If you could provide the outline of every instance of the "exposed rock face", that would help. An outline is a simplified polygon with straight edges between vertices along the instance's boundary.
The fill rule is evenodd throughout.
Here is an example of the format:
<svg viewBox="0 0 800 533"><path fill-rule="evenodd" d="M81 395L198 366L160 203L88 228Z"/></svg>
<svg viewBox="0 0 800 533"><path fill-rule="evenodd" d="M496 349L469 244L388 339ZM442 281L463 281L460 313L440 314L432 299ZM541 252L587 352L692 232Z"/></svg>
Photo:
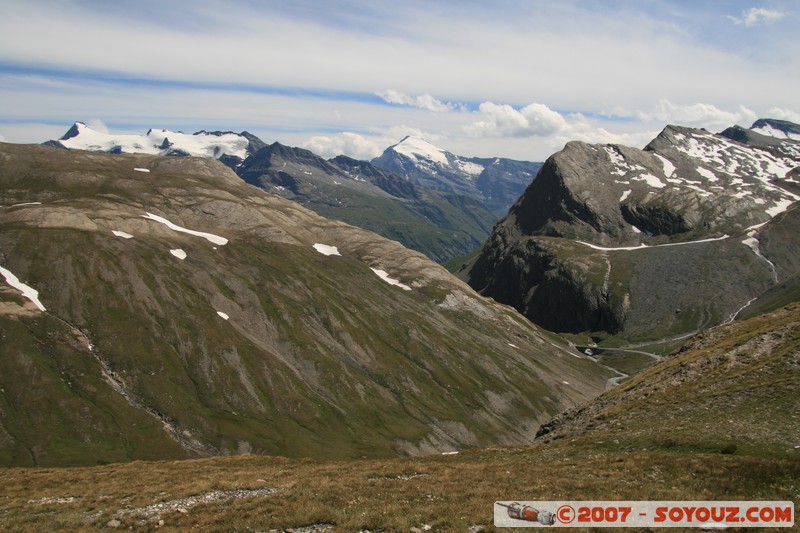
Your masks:
<svg viewBox="0 0 800 533"><path fill-rule="evenodd" d="M517 308L536 323L562 332L603 331L640 339L683 333L724 321L750 300L796 272L798 237L789 237L773 250L763 250L761 236L793 222L796 217L791 206L798 198L792 172L799 160L783 153L749 147L706 131L669 126L643 150L614 145L591 145L574 141L549 159L528 189L497 225L478 258L460 274L478 291Z"/></svg>
<svg viewBox="0 0 800 533"><path fill-rule="evenodd" d="M36 292L46 310L38 309L23 292L0 280L0 465L94 464L98 461L171 458L213 454L258 453L339 458L447 451L464 447L528 442L543 420L600 392L610 373L590 360L571 356L567 345L555 341L507 307L482 297L425 256L368 231L321 217L301 206L247 184L217 160L57 150L49 147L0 144L0 264Z"/></svg>

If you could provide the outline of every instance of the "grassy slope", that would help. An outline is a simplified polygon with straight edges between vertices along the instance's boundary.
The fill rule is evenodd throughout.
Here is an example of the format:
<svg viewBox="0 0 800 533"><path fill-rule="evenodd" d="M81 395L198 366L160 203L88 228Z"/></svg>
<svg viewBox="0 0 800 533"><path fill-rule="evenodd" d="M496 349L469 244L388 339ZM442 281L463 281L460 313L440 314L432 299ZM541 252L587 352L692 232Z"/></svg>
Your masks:
<svg viewBox="0 0 800 533"><path fill-rule="evenodd" d="M545 436L546 440L573 439L618 448L614 441L625 442L625 449L679 449L691 452L742 452L750 454L798 457L800 439L800 302L776 312L712 329L698 335L680 351L602 395L587 407L574 409L561 416L553 431Z"/></svg>
<svg viewBox="0 0 800 533"><path fill-rule="evenodd" d="M8 465L62 465L192 456L160 431L162 420L186 441L200 440L202 453L221 454L252 452L333 459L392 456L396 454L525 441L546 418L601 389L607 370L567 355L565 344L553 341L509 310L480 299L433 262L373 234L320 218L290 202L262 193L212 161L67 152L41 147L8 146L2 169L0 262L38 290L49 312L18 316L1 313L0 463ZM220 247L141 217L147 211L160 213L182 225L226 235L231 242ZM386 284L369 269L374 265L418 287L409 292ZM103 373L112 374L141 408L115 394ZM311 247L316 241L338 246L342 256L325 257ZM25 303L23 297L3 284L0 305ZM131 240L115 237L111 230L124 230L136 236ZM168 252L177 247L188 253L182 262ZM133 172L132 168L148 166L152 173ZM228 313L230 321L221 320L216 311ZM12 206L35 200L42 205Z"/></svg>
<svg viewBox="0 0 800 533"><path fill-rule="evenodd" d="M587 405L562 417L561 424L533 446L474 450L451 456L329 462L253 456L176 462L136 463L77 469L7 469L0 472L0 525L12 530L103 527L115 517L125 526L147 529L163 519L167 531L201 527L212 530L283 529L322 523L335 524L337 531L377 530L400 531L429 524L437 531L465 531L473 525L491 526L494 500L788 500L800 503L797 482L800 477L798 386L800 379L800 303L785 310L710 330L695 338L689 347ZM221 500L194 506L180 499L219 490L277 488L273 494ZM146 508L161 501L166 508L160 511Z"/></svg>
<svg viewBox="0 0 800 533"><path fill-rule="evenodd" d="M373 231L387 238L395 240L412 249L419 251L440 262L479 246L488 235L494 220L480 212L473 214L453 206L437 193L427 194L426 203L406 201L401 199L363 195L351 191L341 206L312 200L304 205L321 215Z"/></svg>

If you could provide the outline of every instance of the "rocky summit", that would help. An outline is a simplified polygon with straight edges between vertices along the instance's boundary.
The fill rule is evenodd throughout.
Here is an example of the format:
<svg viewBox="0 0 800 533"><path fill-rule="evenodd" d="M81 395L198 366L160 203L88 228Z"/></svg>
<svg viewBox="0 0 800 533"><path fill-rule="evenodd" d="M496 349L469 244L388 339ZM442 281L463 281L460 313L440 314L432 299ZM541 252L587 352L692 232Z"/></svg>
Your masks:
<svg viewBox="0 0 800 533"><path fill-rule="evenodd" d="M247 184L216 159L68 151L47 146L0 144L0 465L63 465L251 453L340 459L448 452L468 447L530 442L542 421L599 393L613 373L520 317L513 309L481 296L425 256L368 231L322 217L294 203Z"/></svg>
<svg viewBox="0 0 800 533"><path fill-rule="evenodd" d="M797 231L798 167L800 159L789 152L747 144L701 130L668 125L645 149L571 142L548 160L533 182L496 227L477 258L459 274L483 294L512 305L536 323L560 332L590 332L599 339L612 334L631 342L642 342L682 335L732 319L749 305L786 301L786 294L796 294L800 259Z"/></svg>

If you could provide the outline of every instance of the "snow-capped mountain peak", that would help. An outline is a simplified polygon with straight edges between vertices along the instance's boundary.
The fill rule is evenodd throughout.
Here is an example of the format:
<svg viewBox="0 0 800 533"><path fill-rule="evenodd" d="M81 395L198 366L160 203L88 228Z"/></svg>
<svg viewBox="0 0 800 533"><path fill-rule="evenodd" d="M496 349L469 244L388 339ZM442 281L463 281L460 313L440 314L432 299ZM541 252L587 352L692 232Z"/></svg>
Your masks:
<svg viewBox="0 0 800 533"><path fill-rule="evenodd" d="M754 123L750 129L757 133L781 139L787 139L796 141L800 141L800 126L791 122L774 119L759 119Z"/></svg>
<svg viewBox="0 0 800 533"><path fill-rule="evenodd" d="M398 153L414 159L425 159L443 165L448 165L449 163L445 150L439 148L425 140L417 137L408 136L392 147L394 151Z"/></svg>
<svg viewBox="0 0 800 533"><path fill-rule="evenodd" d="M412 183L430 189L467 196L482 202L498 216L502 216L530 183L541 166L541 163L518 161L502 158L489 158L465 157L454 154L418 137L407 136L398 143L389 147L378 157L370 162L379 168L396 173Z"/></svg>
<svg viewBox="0 0 800 533"><path fill-rule="evenodd" d="M250 141L243 135L231 132L217 132L211 133L203 131L192 134L188 134L162 129L149 129L146 134L115 134L98 131L81 122L76 122L62 138L51 143L71 149L120 153L139 153L155 155L185 155L214 158L218 159L225 155L246 159Z"/></svg>

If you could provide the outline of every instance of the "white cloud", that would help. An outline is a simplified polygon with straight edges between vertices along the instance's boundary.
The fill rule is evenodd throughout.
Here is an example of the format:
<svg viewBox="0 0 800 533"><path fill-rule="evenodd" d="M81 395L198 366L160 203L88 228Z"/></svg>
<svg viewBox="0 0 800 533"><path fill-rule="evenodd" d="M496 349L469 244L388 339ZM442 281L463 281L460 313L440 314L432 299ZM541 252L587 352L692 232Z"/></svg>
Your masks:
<svg viewBox="0 0 800 533"><path fill-rule="evenodd" d="M97 118L94 118L86 122L85 122L87 126L94 130L105 134L109 134L109 129L103 121Z"/></svg>
<svg viewBox="0 0 800 533"><path fill-rule="evenodd" d="M761 24L770 24L778 21L786 16L786 14L782 12L759 7L754 7L743 11L740 18L731 16L729 17L735 24L750 27Z"/></svg>
<svg viewBox="0 0 800 533"><path fill-rule="evenodd" d="M363 160L369 160L379 155L386 146L381 147L376 139L366 137L360 134L349 132L344 132L333 135L322 135L310 137L302 146L320 156L330 158L338 155L345 154L353 158Z"/></svg>
<svg viewBox="0 0 800 533"><path fill-rule="evenodd" d="M773 118L781 120L787 120L796 123L800 124L800 113L792 110L774 107L769 110L764 118Z"/></svg>
<svg viewBox="0 0 800 533"><path fill-rule="evenodd" d="M657 122L687 126L704 127L711 130L722 129L735 124L744 124L748 126L759 117L756 113L742 105L733 111L721 109L712 104L707 103L677 104L662 98L651 111L636 111L636 116L641 120L649 122Z"/></svg>
<svg viewBox="0 0 800 533"><path fill-rule="evenodd" d="M388 103L406 105L436 112L444 112L456 110L460 107L455 104L442 102L429 94L424 94L416 96L412 96L395 90L391 89L376 93L380 97Z"/></svg>
<svg viewBox="0 0 800 533"><path fill-rule="evenodd" d="M464 127L464 131L470 135L480 137L522 137L545 136L551 135L567 128L567 122L559 113L540 103L533 103L519 110L507 104L498 104L491 102L483 102L479 107L478 113L482 115L482 119L474 122Z"/></svg>
<svg viewBox="0 0 800 533"><path fill-rule="evenodd" d="M668 122L714 130L768 116L796 121L800 40L789 24L775 24L766 31L749 31L747 40L719 25L727 13L737 13L740 27L790 19L791 0L770 0L769 7L734 12L717 2L625 2L623 6L599 9L591 2L445 2L435 9L420 0L397 3L351 0L346 11L330 3L255 2L232 0L225 4L229 16L219 18L217 1L197 0L178 13L167 13L156 0L140 0L135 9L120 2L100 11L90 2L7 2L0 21L0 63L17 66L0 73L0 102L7 103L0 131L11 142L39 142L62 135L73 121L99 117L113 127L141 133L152 126L189 131L200 129L247 130L267 140L308 147L322 154L369 158L403 138L399 130L417 130L431 142L460 155L542 160L570 139L643 145ZM467 111L459 102L484 102L478 111ZM152 61L165 53L182 61ZM584 116L559 111L555 110L583 110Z"/></svg>
<svg viewBox="0 0 800 533"><path fill-rule="evenodd" d="M445 139L443 135L429 132L403 125L399 125L377 131L371 135L366 135L350 132L343 132L332 135L322 135L314 136L302 143L303 147L323 157L333 157L343 154L356 159L369 160L380 155L388 147L395 144L407 136L412 136L422 138L434 143L441 141Z"/></svg>

